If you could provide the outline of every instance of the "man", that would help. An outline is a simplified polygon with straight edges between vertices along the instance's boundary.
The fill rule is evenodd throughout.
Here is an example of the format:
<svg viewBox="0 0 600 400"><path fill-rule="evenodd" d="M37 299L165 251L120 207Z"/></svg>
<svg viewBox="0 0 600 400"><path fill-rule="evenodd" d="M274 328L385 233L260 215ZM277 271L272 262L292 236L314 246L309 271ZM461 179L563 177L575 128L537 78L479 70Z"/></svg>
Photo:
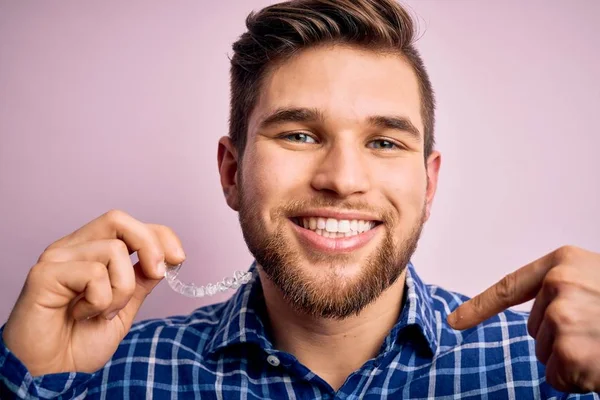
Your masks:
<svg viewBox="0 0 600 400"><path fill-rule="evenodd" d="M565 392L587 393L600 390L600 335L596 324L600 313L600 255L566 246L522 268L472 300L422 282L410 261L436 192L441 156L434 148L434 96L425 68L413 44L413 25L408 13L392 0L300 0L268 7L247 19L248 30L234 45L231 72L231 115L229 136L219 140L218 163L224 195L229 206L238 213L244 237L255 259L252 280L225 303L200 308L188 316L131 324L142 302L164 275L167 264L176 264L186 259L178 237L166 226L141 223L122 211L111 211L49 246L29 273L22 292L3 330L0 348L0 398L213 398L217 399L412 398L562 398ZM537 299L530 315L504 309L533 298ZM137 251L140 261L132 267L129 255Z"/></svg>

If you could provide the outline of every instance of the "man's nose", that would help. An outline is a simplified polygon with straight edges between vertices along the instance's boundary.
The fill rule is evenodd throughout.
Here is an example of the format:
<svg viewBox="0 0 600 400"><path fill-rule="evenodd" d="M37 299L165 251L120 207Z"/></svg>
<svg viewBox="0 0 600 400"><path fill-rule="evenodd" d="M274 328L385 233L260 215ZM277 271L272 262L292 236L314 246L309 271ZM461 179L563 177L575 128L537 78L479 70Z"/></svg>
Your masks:
<svg viewBox="0 0 600 400"><path fill-rule="evenodd" d="M344 144L341 143L336 145L332 145L322 157L318 160L319 164L314 174L311 184L315 190L332 192L339 197L344 198L356 194L367 192L370 186L368 169L366 163L365 155L357 145L348 143Z"/></svg>

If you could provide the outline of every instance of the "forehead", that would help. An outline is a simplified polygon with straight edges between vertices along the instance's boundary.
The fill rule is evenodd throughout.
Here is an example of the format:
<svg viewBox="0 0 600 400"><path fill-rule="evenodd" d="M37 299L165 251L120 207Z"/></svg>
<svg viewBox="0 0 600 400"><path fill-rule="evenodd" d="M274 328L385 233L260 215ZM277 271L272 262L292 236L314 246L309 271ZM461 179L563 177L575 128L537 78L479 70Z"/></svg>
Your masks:
<svg viewBox="0 0 600 400"><path fill-rule="evenodd" d="M284 107L303 107L319 109L326 117L341 122L360 123L372 115L401 115L409 119L423 133L423 128L418 80L412 67L399 55L383 54L351 47L338 45L320 47L304 50L290 59L282 63L268 73L263 83L258 101L249 121L249 133L256 129L261 120L274 110Z"/></svg>

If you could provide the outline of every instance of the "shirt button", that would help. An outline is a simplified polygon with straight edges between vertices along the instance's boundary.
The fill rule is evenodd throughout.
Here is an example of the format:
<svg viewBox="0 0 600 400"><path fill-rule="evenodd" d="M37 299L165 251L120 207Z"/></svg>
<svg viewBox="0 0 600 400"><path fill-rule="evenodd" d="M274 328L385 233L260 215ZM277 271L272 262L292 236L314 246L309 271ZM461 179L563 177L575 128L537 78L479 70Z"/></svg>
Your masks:
<svg viewBox="0 0 600 400"><path fill-rule="evenodd" d="M267 358L267 362L271 365L275 367L279 366L280 365L280 361L278 357L273 355L269 355Z"/></svg>

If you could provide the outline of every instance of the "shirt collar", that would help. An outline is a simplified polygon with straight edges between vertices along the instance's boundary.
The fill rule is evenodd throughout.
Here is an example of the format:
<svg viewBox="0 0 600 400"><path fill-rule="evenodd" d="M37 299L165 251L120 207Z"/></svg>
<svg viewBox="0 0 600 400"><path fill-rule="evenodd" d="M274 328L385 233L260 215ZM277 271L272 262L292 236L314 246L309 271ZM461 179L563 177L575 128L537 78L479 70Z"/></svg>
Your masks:
<svg viewBox="0 0 600 400"><path fill-rule="evenodd" d="M220 320L216 326L215 333L206 348L207 353L211 354L221 349L244 343L253 343L266 350L273 350L272 342L268 336L262 319L266 317L265 303L260 280L258 276L256 262L253 262L249 270L252 274L251 280L237 291L230 300L220 305L223 309ZM382 346L382 351L388 351L392 349L401 333L409 327L416 327L418 332L425 340L432 355L436 354L438 346L437 336L435 332L435 320L431 295L427 287L417 274L412 263L407 266L404 296L405 303L397 323L386 338Z"/></svg>
<svg viewBox="0 0 600 400"><path fill-rule="evenodd" d="M263 323L265 304L261 285L257 270L256 261L250 266L249 270L252 274L251 280L247 283L241 286L233 296L227 301L221 304L222 309L221 318L216 327L215 333L209 342L206 349L207 353L211 354L221 349L238 344L247 343L254 343L267 350L272 349L272 341L267 338L267 331Z"/></svg>
<svg viewBox="0 0 600 400"><path fill-rule="evenodd" d="M436 354L438 349L438 339L435 328L437 324L435 318L433 300L429 289L417 274L413 265L410 261L406 269L406 274L404 294L404 305L398 321L392 329L390 333L386 338L382 346L382 351L390 351L397 341L401 333L411 328L416 330L425 341L427 346L430 351L432 356Z"/></svg>

